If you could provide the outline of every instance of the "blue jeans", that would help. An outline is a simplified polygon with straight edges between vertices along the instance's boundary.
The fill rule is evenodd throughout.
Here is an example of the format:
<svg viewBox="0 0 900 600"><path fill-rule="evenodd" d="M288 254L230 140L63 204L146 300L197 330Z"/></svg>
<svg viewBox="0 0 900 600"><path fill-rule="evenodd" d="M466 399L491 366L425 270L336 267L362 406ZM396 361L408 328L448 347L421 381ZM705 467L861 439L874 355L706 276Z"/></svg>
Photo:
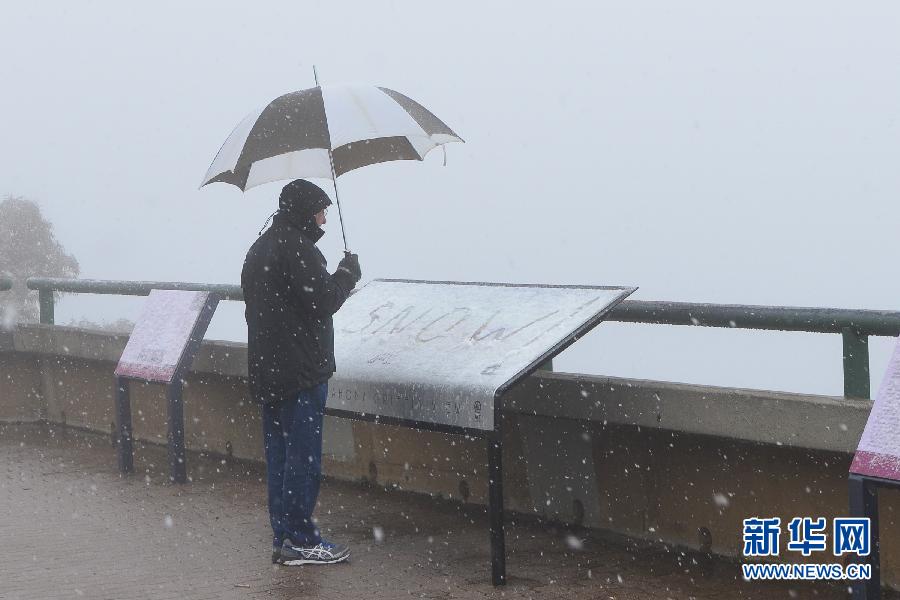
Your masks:
<svg viewBox="0 0 900 600"><path fill-rule="evenodd" d="M273 531L273 545L280 546L286 537L296 544L305 546L318 544L321 540L320 533L312 521L312 514L316 504L321 480L322 432L324 411L327 395L327 382L301 391L296 397L263 406L263 424L268 486L268 497L270 520Z"/></svg>

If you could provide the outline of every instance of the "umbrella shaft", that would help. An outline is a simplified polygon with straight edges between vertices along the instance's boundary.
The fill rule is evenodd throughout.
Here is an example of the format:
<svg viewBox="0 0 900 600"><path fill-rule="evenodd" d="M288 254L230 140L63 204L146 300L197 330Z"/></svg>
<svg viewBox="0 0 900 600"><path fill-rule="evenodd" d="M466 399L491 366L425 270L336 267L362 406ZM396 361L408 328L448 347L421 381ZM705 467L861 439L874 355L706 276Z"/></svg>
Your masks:
<svg viewBox="0 0 900 600"><path fill-rule="evenodd" d="M335 192L335 197L341 229L344 244L345 252L349 252L349 248L343 220L342 211L337 183L337 178L334 165L332 150L329 148L328 152L333 184Z"/></svg>

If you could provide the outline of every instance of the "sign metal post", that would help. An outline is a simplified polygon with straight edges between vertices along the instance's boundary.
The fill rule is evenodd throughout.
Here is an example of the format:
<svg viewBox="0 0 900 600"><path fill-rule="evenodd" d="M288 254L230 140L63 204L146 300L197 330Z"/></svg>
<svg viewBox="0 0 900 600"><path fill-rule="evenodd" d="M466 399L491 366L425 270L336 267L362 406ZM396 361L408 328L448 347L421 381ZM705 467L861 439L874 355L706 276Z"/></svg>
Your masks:
<svg viewBox="0 0 900 600"><path fill-rule="evenodd" d="M129 382L133 380L151 383L161 383L166 385L168 461L170 481L184 484L187 480L184 432L183 399L183 378L201 343L218 303L218 297L208 292L165 290L152 290L137 322L115 371L116 401L117 452L119 469L124 474L133 472L133 434Z"/></svg>
<svg viewBox="0 0 900 600"><path fill-rule="evenodd" d="M859 558L861 563L871 565L871 579L853 583L853 600L879 600L881 596L880 541L878 499L878 489L883 488L900 489L900 430L897 426L900 421L900 341L898 341L882 381L852 462L848 481L850 516L870 519L870 554Z"/></svg>
<svg viewBox="0 0 900 600"><path fill-rule="evenodd" d="M326 414L479 438L487 443L488 506L490 530L491 579L495 587L507 583L503 495L503 432L501 411L504 394L600 323L610 310L636 289L627 287L526 285L381 279L372 281L354 294L334 317L337 372L330 382Z"/></svg>

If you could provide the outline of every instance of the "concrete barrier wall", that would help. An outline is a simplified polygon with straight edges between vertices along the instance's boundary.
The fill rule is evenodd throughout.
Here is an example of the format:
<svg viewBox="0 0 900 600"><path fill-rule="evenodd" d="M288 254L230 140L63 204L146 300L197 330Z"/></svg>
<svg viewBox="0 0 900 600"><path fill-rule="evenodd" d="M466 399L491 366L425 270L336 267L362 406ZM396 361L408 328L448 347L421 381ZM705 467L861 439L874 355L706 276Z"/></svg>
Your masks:
<svg viewBox="0 0 900 600"><path fill-rule="evenodd" d="M506 507L519 512L735 557L741 555L742 519L752 516L780 516L784 522L796 516L842 516L847 514L847 469L872 403L828 397L541 372L511 392L503 409ZM28 325L0 335L0 421L45 421L110 433L113 422L113 368L128 338L105 333L57 326ZM485 503L487 494L486 451L482 440L328 417L326 422L324 471L330 476L373 483L475 503ZM260 409L250 401L246 384L246 345L209 341L203 345L185 385L185 419L187 448L255 460L262 460ZM132 385L132 404L136 438L165 444L165 398L161 385ZM884 580L896 588L900 582L900 493L883 491L881 497ZM810 560L831 563L831 557L812 556Z"/></svg>

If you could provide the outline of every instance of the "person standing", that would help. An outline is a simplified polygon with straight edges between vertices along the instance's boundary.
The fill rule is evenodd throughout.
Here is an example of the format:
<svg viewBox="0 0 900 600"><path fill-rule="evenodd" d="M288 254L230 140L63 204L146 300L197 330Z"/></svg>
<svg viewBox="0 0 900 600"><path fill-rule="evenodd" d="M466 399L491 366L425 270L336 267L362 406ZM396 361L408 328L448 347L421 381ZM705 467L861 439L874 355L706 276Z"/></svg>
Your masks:
<svg viewBox="0 0 900 600"><path fill-rule="evenodd" d="M312 517L318 495L321 477L322 427L329 380L335 371L333 315L344 303L361 277L358 255L346 253L335 272L328 273L325 258L315 244L322 236L330 199L322 189L307 180L298 179L283 187L272 226L256 240L247 253L241 276L248 330L248 372L251 397L261 405L267 472L269 514L273 533L272 561L288 565L338 563L350 558L349 547L324 540Z"/></svg>

